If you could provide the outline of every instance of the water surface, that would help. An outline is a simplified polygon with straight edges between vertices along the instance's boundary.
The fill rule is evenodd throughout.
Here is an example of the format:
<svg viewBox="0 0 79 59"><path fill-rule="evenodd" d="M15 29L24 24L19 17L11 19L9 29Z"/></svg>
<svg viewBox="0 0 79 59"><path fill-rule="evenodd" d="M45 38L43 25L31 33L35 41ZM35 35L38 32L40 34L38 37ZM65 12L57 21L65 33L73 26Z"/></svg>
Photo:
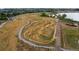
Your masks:
<svg viewBox="0 0 79 59"><path fill-rule="evenodd" d="M60 13L62 16L62 14L66 14L68 16L66 17L74 20L79 21L79 13Z"/></svg>

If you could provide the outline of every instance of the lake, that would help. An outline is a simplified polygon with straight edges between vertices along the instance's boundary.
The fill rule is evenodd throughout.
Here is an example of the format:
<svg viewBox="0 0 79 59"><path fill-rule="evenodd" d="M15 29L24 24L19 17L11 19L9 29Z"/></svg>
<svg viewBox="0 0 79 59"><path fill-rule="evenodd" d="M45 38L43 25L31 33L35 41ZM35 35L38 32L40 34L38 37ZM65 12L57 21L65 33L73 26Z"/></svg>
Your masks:
<svg viewBox="0 0 79 59"><path fill-rule="evenodd" d="M58 13L62 15L62 14L66 14L68 16L66 17L74 20L79 21L79 13Z"/></svg>

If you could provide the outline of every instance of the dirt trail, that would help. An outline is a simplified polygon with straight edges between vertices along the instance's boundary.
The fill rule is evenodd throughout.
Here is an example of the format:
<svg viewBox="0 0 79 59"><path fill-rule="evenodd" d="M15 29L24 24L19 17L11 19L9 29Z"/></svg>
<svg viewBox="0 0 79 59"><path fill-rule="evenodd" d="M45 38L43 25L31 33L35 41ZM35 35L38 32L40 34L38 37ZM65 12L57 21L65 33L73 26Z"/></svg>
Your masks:
<svg viewBox="0 0 79 59"><path fill-rule="evenodd" d="M61 50L61 23L59 19L56 20L57 24L56 22L56 27L55 32L56 30L55 37L56 43L55 44L56 50L59 51Z"/></svg>

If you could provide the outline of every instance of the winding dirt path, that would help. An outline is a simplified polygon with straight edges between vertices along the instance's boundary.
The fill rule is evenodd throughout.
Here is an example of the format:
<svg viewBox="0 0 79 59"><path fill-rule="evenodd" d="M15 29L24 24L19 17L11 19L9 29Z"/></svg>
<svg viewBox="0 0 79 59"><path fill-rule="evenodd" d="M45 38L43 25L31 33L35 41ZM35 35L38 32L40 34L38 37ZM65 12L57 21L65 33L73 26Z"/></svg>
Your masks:
<svg viewBox="0 0 79 59"><path fill-rule="evenodd" d="M24 42L25 43L30 45L31 46L41 48L48 48L52 50L54 50L54 47L45 46L39 45L36 44L32 42L27 40L22 36L22 32L26 25L27 27L32 25L32 24L36 22L31 22L33 23L29 22L21 28L18 34L18 38Z"/></svg>

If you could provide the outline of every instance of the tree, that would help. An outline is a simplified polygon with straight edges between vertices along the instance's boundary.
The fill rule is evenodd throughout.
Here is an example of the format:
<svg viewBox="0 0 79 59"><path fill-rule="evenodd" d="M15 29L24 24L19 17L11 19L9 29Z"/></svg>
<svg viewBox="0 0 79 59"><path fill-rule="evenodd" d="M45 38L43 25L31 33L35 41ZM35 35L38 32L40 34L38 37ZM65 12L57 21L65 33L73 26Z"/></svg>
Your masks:
<svg viewBox="0 0 79 59"><path fill-rule="evenodd" d="M49 16L44 12L40 15L45 17Z"/></svg>
<svg viewBox="0 0 79 59"><path fill-rule="evenodd" d="M66 20L66 16L68 15L64 14L62 15L58 15L57 17L61 20Z"/></svg>
<svg viewBox="0 0 79 59"><path fill-rule="evenodd" d="M65 13L64 15L63 13L62 18L65 19L67 15Z"/></svg>

